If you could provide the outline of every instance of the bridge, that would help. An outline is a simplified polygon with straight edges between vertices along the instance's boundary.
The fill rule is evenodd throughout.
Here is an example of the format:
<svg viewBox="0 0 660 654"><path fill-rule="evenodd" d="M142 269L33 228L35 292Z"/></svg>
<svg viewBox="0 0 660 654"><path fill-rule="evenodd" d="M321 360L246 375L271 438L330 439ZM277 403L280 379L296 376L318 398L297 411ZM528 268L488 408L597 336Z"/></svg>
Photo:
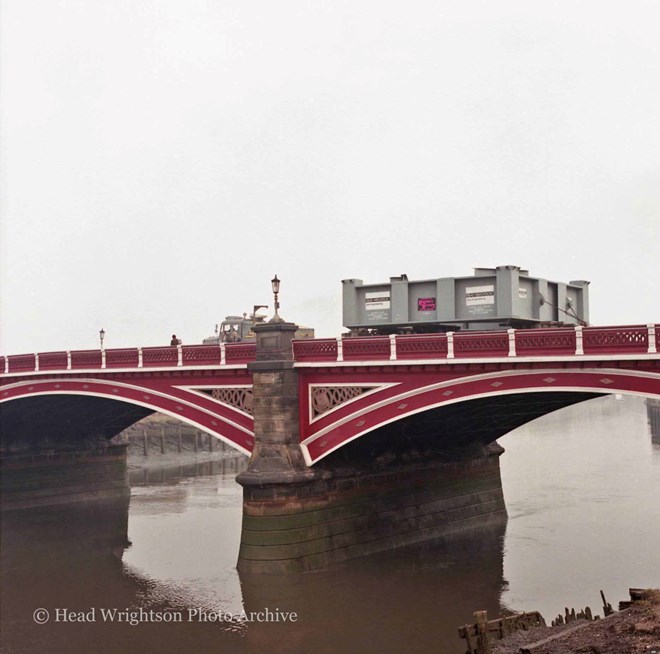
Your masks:
<svg viewBox="0 0 660 654"><path fill-rule="evenodd" d="M271 322L256 326L257 342L248 343L49 352L0 357L0 399L2 415L3 502L20 506L125 493L125 445L112 438L129 425L154 411L166 413L220 438L251 458L248 470L237 477L244 488L244 522L240 566L258 571L307 569L381 549L438 535L447 531L506 516L499 477L497 438L526 422L556 409L612 392L660 398L660 362L656 342L657 325L608 326L294 340L295 324Z"/></svg>

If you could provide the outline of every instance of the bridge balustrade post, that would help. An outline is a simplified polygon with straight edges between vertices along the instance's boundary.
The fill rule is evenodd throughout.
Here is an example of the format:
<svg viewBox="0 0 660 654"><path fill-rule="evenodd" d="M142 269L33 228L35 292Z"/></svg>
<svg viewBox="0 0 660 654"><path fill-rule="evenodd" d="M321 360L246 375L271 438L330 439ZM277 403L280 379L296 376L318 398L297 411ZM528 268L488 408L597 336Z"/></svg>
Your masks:
<svg viewBox="0 0 660 654"><path fill-rule="evenodd" d="M67 360L67 370L71 370L72 364L72 360L71 353L68 349L66 352Z"/></svg>
<svg viewBox="0 0 660 654"><path fill-rule="evenodd" d="M36 352L34 356L35 358L35 371L39 372L39 354L37 353Z"/></svg>
<svg viewBox="0 0 660 654"><path fill-rule="evenodd" d="M343 359L343 341L342 337L338 337L337 340L337 361L342 363Z"/></svg>
<svg viewBox="0 0 660 654"><path fill-rule="evenodd" d="M647 324L648 334L648 353L657 353L656 340L656 329L654 323Z"/></svg>
<svg viewBox="0 0 660 654"><path fill-rule="evenodd" d="M177 346L177 366L181 367L183 364L182 345L180 342Z"/></svg>
<svg viewBox="0 0 660 654"><path fill-rule="evenodd" d="M106 368L106 353L105 348L102 348L101 351L101 368L104 369Z"/></svg>
<svg viewBox="0 0 660 654"><path fill-rule="evenodd" d="M447 332L447 359L454 358L454 332L450 331L451 332Z"/></svg>
<svg viewBox="0 0 660 654"><path fill-rule="evenodd" d="M220 365L226 365L226 345L223 341L220 344Z"/></svg>
<svg viewBox="0 0 660 654"><path fill-rule="evenodd" d="M138 368L142 368L143 366L143 352L142 347L138 347Z"/></svg>
<svg viewBox="0 0 660 654"><path fill-rule="evenodd" d="M583 342L583 328L580 324L575 326L576 338L576 348L575 355L584 355Z"/></svg>
<svg viewBox="0 0 660 654"><path fill-rule="evenodd" d="M396 336L395 334L391 334L389 335L390 347L390 360L396 360L397 358Z"/></svg>
<svg viewBox="0 0 660 654"><path fill-rule="evenodd" d="M515 357L516 355L515 329L508 329L508 342L509 346L508 357Z"/></svg>

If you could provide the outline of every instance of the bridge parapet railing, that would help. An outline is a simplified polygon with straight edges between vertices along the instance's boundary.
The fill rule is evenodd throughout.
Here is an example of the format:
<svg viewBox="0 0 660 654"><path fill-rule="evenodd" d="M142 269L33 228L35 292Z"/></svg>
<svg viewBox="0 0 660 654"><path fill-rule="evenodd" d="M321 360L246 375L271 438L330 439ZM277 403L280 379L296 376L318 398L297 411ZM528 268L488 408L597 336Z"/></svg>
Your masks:
<svg viewBox="0 0 660 654"><path fill-rule="evenodd" d="M225 359L227 364L235 364L248 363L256 359L256 343L237 343L235 344L227 344L225 348Z"/></svg>
<svg viewBox="0 0 660 654"><path fill-rule="evenodd" d="M366 361L452 359L489 357L582 356L658 354L657 324L625 326L557 328L482 332L459 332L444 334L382 336L293 340L294 360L300 362ZM241 365L256 360L256 342L215 345L166 346L101 350L77 350L0 356L0 373L16 374L36 371L203 366Z"/></svg>
<svg viewBox="0 0 660 654"><path fill-rule="evenodd" d="M318 361L338 361L338 351L339 347L337 339L327 338L329 339L315 339L293 340L293 347L294 359L301 362Z"/></svg>
<svg viewBox="0 0 660 654"><path fill-rule="evenodd" d="M221 351L219 345L193 345L182 347L182 366L191 365L219 365L221 361Z"/></svg>
<svg viewBox="0 0 660 654"><path fill-rule="evenodd" d="M515 349L517 356L547 356L570 355L576 354L577 332L572 328L550 328L548 329L518 330L514 331L515 345Z"/></svg>
<svg viewBox="0 0 660 654"><path fill-rule="evenodd" d="M446 334L435 334L431 335L409 335L396 337L396 359L432 359L436 358L443 359L447 357L448 353L448 338Z"/></svg>
<svg viewBox="0 0 660 654"><path fill-rule="evenodd" d="M645 353L649 351L649 327L644 325L636 326L608 327L584 327L582 332L584 355L594 354Z"/></svg>
<svg viewBox="0 0 660 654"><path fill-rule="evenodd" d="M477 333L459 332L453 334L453 345L454 355L456 358L467 357L502 357L508 356L509 350L509 334L505 331L499 332L481 332Z"/></svg>
<svg viewBox="0 0 660 654"><path fill-rule="evenodd" d="M71 351L70 355L71 357L71 369L97 368L102 368L102 354L101 350L80 350L78 351Z"/></svg>
<svg viewBox="0 0 660 654"><path fill-rule="evenodd" d="M138 348L123 348L119 349L115 349L105 350L105 368L114 368L137 367L139 364L139 352Z"/></svg>
<svg viewBox="0 0 660 654"><path fill-rule="evenodd" d="M358 337L343 339L343 359L347 361L352 360L389 360L391 351L390 340L387 336L373 336L362 338Z"/></svg>
<svg viewBox="0 0 660 654"><path fill-rule="evenodd" d="M42 353L38 355L39 370L57 370L66 369L68 365L68 355L66 351L61 351L57 352L52 352Z"/></svg>
<svg viewBox="0 0 660 654"><path fill-rule="evenodd" d="M148 347L142 348L142 367L150 367L177 366L179 359L179 348L175 346L159 346L157 347Z"/></svg>
<svg viewBox="0 0 660 654"><path fill-rule="evenodd" d="M36 366L36 358L34 354L27 354L23 355L9 355L7 358L7 362L8 372L22 372L34 370Z"/></svg>

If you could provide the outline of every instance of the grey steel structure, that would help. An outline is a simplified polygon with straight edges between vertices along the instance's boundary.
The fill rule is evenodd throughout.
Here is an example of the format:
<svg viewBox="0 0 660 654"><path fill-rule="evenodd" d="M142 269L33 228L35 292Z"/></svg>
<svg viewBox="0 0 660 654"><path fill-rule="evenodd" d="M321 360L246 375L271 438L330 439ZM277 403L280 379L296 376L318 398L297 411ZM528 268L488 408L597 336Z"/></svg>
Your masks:
<svg viewBox="0 0 660 654"><path fill-rule="evenodd" d="M589 319L588 302L588 281L577 280L566 283L531 277L528 271L512 265L493 268L475 268L473 276L443 278L412 281L405 275L390 278L389 282L365 285L361 279L343 279L343 325L353 333L426 333L465 330L486 330L508 328L525 328L587 324Z"/></svg>

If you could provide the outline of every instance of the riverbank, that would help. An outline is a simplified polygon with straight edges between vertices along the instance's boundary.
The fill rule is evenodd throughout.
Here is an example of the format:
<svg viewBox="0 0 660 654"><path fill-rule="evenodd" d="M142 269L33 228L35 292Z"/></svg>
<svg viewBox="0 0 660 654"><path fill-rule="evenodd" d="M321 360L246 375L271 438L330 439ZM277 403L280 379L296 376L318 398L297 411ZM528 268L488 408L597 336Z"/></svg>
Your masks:
<svg viewBox="0 0 660 654"><path fill-rule="evenodd" d="M155 468L185 464L191 464L244 456L235 449L214 436L176 419L159 413L154 413L124 430L120 435L120 440L128 444L128 464L129 470L137 468Z"/></svg>
<svg viewBox="0 0 660 654"><path fill-rule="evenodd" d="M171 483L178 479L189 477L232 474L236 475L247 467L248 457L213 436L170 417L156 413L138 422L122 432L121 437L128 445L127 465L131 487L153 484Z"/></svg>
<svg viewBox="0 0 660 654"><path fill-rule="evenodd" d="M540 627L527 631L520 631L493 645L492 654L660 654L660 588L646 591L644 599L603 619L589 622L580 621L557 627Z"/></svg>

